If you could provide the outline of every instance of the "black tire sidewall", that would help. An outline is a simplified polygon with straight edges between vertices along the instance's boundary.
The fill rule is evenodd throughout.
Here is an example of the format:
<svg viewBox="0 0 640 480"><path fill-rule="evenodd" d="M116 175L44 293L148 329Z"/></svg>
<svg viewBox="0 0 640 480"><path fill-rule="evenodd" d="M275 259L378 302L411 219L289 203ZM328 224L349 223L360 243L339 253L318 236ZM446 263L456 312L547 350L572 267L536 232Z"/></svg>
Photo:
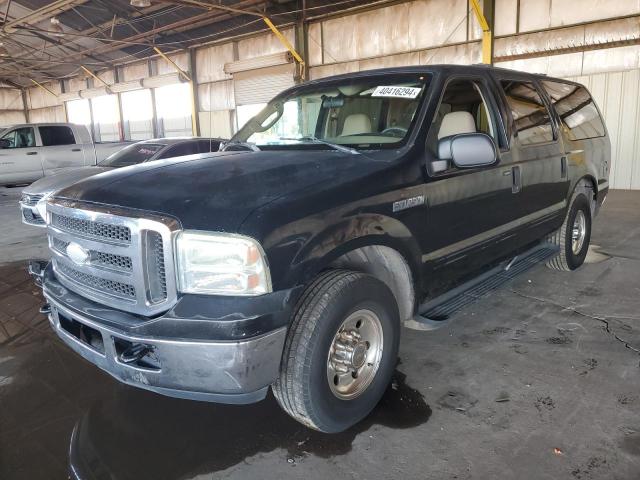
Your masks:
<svg viewBox="0 0 640 480"><path fill-rule="evenodd" d="M376 405L386 389L396 366L400 332L398 309L395 299L386 285L371 277L366 276L351 284L329 303L318 326L319 330L315 344L305 360L304 378L308 392L305 401L310 402L309 409L315 423L325 432L336 432L341 431L363 419ZM379 368L372 382L362 394L351 400L342 400L335 396L329 385L327 375L327 356L335 334L342 323L351 313L362 309L368 309L374 312L380 320L383 333L383 352Z"/></svg>
<svg viewBox="0 0 640 480"><path fill-rule="evenodd" d="M568 267L573 270L581 266L586 258L590 242L591 228L591 221L592 221L589 202L585 195L579 193L575 198L572 204L568 215L565 234L565 243L564 248ZM572 232L575 219L579 210L581 210L585 217L586 227L585 238L581 250L575 255L572 248Z"/></svg>

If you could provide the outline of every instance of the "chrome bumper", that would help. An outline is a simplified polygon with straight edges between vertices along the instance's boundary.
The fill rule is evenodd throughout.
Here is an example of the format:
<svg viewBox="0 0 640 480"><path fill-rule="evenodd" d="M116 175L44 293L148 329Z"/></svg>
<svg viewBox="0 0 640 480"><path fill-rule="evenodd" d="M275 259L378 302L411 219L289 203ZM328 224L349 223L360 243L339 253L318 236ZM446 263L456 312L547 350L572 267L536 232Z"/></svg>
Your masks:
<svg viewBox="0 0 640 480"><path fill-rule="evenodd" d="M192 340L133 334L115 326L113 322L115 317L128 314L104 307L92 309L92 315L81 313L73 302L60 302L55 292L60 287L50 280L46 272L40 275L44 282L43 291L48 307L45 311L55 332L67 345L84 358L124 383L172 397L223 403L252 403L264 399L270 385L277 377L286 334L286 326L247 339L226 341ZM104 317L104 322L95 319Z"/></svg>

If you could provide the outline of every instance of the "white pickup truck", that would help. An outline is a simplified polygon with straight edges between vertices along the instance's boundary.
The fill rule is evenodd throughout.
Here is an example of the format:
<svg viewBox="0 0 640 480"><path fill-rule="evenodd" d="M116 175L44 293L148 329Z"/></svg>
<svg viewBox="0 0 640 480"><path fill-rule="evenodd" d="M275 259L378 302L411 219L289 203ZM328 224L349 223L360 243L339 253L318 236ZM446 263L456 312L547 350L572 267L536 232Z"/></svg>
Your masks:
<svg viewBox="0 0 640 480"><path fill-rule="evenodd" d="M6 127L0 133L0 186L30 183L61 168L87 166L94 165L116 151L122 148L130 142L110 142L104 143L94 142L88 128L83 125L67 123L43 123L39 124L23 124Z"/></svg>

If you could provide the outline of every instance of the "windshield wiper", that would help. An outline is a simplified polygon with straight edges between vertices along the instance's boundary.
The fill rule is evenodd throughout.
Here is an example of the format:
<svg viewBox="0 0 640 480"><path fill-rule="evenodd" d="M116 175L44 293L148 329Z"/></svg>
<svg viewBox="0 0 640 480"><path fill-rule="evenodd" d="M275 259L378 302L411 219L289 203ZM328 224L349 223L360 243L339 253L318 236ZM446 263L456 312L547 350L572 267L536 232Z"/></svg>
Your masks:
<svg viewBox="0 0 640 480"><path fill-rule="evenodd" d="M345 153L356 154L362 154L357 149L348 147L341 145L329 142L318 138L314 136L304 136L302 137L281 137L278 139L282 140L297 141L325 145L330 147L334 149Z"/></svg>

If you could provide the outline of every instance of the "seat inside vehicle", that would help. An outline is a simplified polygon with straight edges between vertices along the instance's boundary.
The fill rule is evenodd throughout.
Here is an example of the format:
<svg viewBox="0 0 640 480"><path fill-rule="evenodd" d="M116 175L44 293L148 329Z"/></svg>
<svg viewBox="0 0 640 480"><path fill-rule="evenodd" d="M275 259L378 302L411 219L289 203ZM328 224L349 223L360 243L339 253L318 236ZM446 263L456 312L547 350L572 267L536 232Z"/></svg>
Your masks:
<svg viewBox="0 0 640 480"><path fill-rule="evenodd" d="M344 121L343 130L342 128L341 136L345 136L372 133L372 124L371 120L368 115L361 113L356 113L347 116Z"/></svg>

